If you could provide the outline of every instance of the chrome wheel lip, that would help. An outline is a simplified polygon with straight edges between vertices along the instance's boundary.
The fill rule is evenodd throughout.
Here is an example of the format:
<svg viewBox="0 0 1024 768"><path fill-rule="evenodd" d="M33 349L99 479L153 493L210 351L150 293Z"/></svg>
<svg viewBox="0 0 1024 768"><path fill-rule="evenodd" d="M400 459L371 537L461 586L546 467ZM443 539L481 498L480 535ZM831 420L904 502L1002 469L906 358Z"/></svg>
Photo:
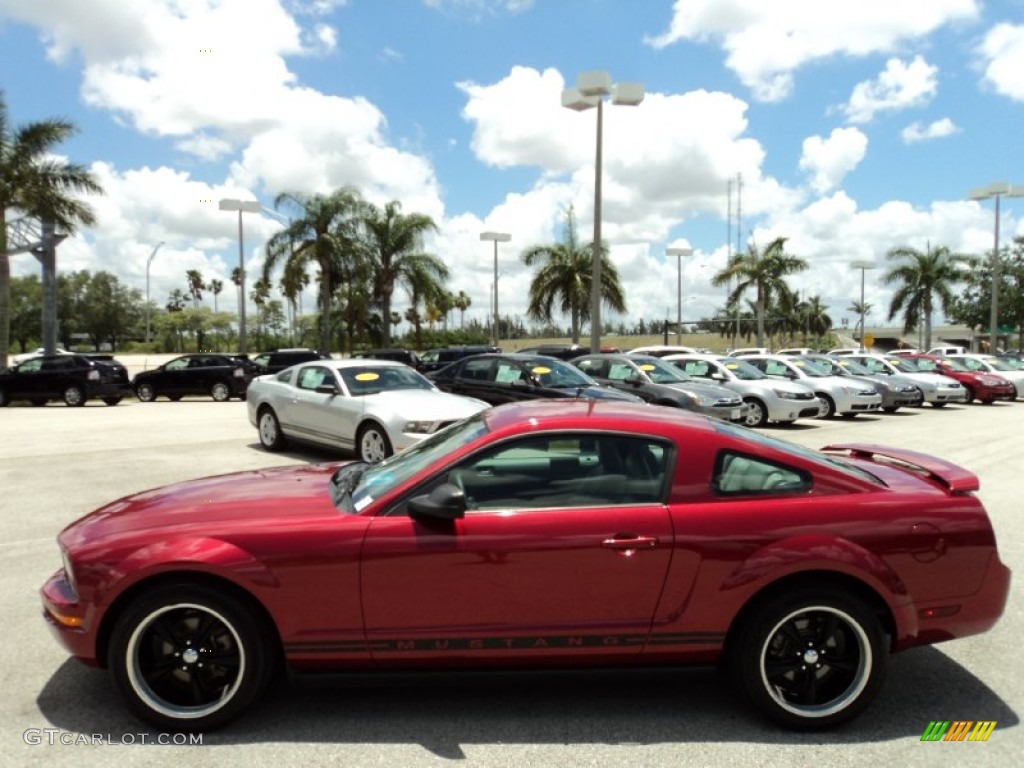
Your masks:
<svg viewBox="0 0 1024 768"><path fill-rule="evenodd" d="M238 691L246 673L246 654L239 635L232 624L221 614L205 605L186 602L163 606L153 611L135 627L128 641L125 652L125 667L130 685L135 693L146 706L164 716L179 720L190 720L206 717L218 711L231 702ZM193 610L205 613L215 618L230 634L238 651L239 663L234 679L218 698L205 705L197 706L174 705L159 697L144 678L139 665L139 644L147 630L164 614L177 610Z"/></svg>
<svg viewBox="0 0 1024 768"><path fill-rule="evenodd" d="M828 605L812 605L793 610L778 622L766 636L760 651L759 662L760 679L765 690L777 706L789 713L803 718L816 719L828 717L841 712L856 701L868 684L874 665L872 645L867 633L858 621L841 609ZM769 654L769 646L782 627L799 616L818 612L830 614L841 620L847 630L851 631L859 653L859 663L850 683L840 695L825 703L810 705L799 705L786 700L778 688L768 679L765 661ZM806 663L809 652L805 650L800 653Z"/></svg>

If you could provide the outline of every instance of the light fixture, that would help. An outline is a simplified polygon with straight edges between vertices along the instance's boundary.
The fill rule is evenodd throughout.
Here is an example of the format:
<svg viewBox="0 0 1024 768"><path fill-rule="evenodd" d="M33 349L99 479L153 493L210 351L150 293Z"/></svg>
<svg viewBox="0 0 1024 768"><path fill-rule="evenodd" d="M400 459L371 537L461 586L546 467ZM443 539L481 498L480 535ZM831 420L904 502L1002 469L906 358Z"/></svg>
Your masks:
<svg viewBox="0 0 1024 768"><path fill-rule="evenodd" d="M234 199L220 199L219 204L219 210L238 212L239 271L239 316L240 320L239 335L239 353L243 355L247 354L246 315L244 253L242 213L246 212L253 213L259 213L263 210L261 204L256 201L245 201Z"/></svg>
<svg viewBox="0 0 1024 768"><path fill-rule="evenodd" d="M493 343L495 347L499 347L499 321L498 298L498 242L509 242L511 238L511 234L489 231L480 233L480 241L493 241L493 261L494 267L493 296Z"/></svg>

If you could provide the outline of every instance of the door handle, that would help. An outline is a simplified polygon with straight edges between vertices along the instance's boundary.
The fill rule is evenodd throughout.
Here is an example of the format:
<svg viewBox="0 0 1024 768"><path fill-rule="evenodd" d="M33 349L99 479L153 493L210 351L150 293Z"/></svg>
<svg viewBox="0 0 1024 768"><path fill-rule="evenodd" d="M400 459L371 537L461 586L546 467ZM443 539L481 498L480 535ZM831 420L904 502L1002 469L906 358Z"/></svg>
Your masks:
<svg viewBox="0 0 1024 768"><path fill-rule="evenodd" d="M626 557L630 557L635 554L638 550L655 548L659 542L659 537L649 536L622 535L606 539L601 542L602 547L615 550L620 555Z"/></svg>

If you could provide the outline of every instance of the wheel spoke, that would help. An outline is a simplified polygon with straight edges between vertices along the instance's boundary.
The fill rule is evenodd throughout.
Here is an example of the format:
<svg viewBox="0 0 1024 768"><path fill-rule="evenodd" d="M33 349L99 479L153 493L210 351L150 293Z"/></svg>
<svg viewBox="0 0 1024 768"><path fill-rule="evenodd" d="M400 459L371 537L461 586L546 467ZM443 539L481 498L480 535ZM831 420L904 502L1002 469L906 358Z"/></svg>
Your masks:
<svg viewBox="0 0 1024 768"><path fill-rule="evenodd" d="M815 669L811 668L806 668L802 673L803 680L800 683L799 697L804 704L812 704L817 703L818 691L818 679Z"/></svg>
<svg viewBox="0 0 1024 768"><path fill-rule="evenodd" d="M764 667L765 674L769 681L774 682L788 674L797 672L800 668L802 664L800 657L795 656L788 658L770 658L765 660Z"/></svg>

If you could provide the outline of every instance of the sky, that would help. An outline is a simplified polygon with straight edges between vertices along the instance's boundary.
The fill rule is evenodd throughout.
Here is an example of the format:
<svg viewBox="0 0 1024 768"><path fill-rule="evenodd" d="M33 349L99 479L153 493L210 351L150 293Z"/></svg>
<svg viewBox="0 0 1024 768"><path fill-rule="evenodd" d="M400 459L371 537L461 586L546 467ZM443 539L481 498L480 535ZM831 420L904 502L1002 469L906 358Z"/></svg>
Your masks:
<svg viewBox="0 0 1024 768"><path fill-rule="evenodd" d="M13 126L54 117L71 119L80 132L58 148L61 156L90 168L106 193L89 200L99 220L58 247L58 270L105 269L144 293L149 256L152 299L163 305L191 268L226 283L239 258L237 214L218 210L221 198L258 200L265 212L244 214L244 256L250 282L262 267L263 245L292 211L273 207L281 192L325 193L351 184L377 204L400 200L403 212L429 214L439 227L424 245L452 271L448 289L471 296L467 318L489 316L495 252L481 231L507 232L512 239L498 245L500 313L525 316L531 272L520 259L527 247L561 241L571 206L581 241L593 239L597 110L566 110L560 97L585 71L606 70L614 83L642 83L646 96L639 106L603 104L602 232L626 293L627 315L604 312L604 324L676 317L680 275L684 321L707 317L724 303L725 289L709 285L732 251L786 237L788 251L811 264L790 285L824 301L836 323L857 321L848 306L860 298L861 272L852 262L866 260L877 265L864 273L870 324L885 323L891 290L882 280L890 248L946 246L955 252L982 254L993 248L994 202L969 200L971 190L997 182L1024 183L1024 0L771 0L94 0L0 0L0 82ZM1024 235L1024 198L1001 200L1001 238ZM38 271L34 258L14 257L14 275ZM234 290L219 296L220 309L235 310ZM667 248L692 247L689 257L666 256ZM409 299L399 290L393 308L403 310Z"/></svg>

